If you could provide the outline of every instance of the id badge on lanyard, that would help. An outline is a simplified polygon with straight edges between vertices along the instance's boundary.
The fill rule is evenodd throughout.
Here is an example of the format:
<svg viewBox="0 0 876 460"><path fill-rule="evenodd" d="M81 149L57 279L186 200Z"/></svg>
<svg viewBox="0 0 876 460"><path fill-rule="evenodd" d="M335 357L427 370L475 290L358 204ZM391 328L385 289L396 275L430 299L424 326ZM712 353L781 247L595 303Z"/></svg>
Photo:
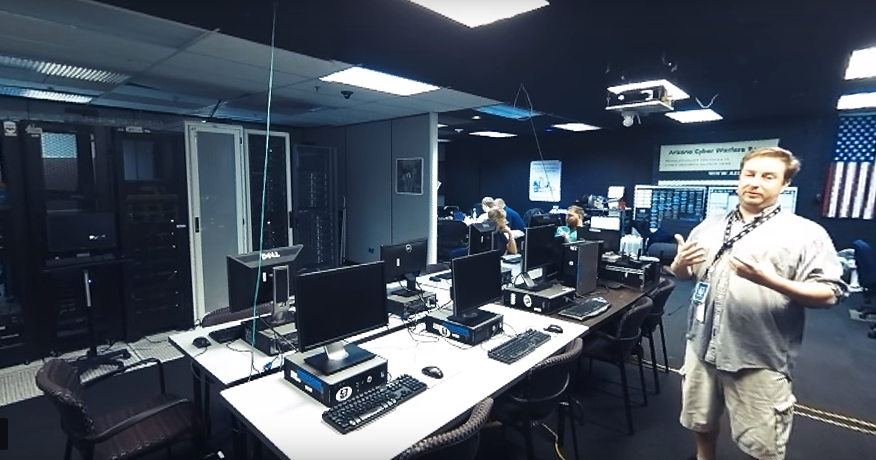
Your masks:
<svg viewBox="0 0 876 460"><path fill-rule="evenodd" d="M705 281L699 281L692 293L691 306L694 310L695 319L702 324L705 320L705 311L706 301L710 287L709 283Z"/></svg>

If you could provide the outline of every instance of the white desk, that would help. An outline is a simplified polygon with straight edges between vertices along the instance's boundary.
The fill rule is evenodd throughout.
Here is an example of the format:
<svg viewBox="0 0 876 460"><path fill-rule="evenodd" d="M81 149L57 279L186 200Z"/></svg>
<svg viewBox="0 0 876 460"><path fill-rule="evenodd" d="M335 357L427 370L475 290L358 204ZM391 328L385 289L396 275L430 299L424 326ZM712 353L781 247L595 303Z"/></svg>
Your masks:
<svg viewBox="0 0 876 460"><path fill-rule="evenodd" d="M508 339L501 336L477 346L469 347L428 334L411 336L405 329L359 345L388 360L391 378L407 373L426 383L430 388L379 419L344 436L322 421L321 415L327 408L286 381L282 374L275 374L224 390L220 394L237 418L280 458L333 458L388 459L438 430L487 397L496 395L518 380L532 367L586 332L586 326L563 322L563 331L519 361L509 365L487 358L487 350ZM484 309L503 314L507 332L521 332L531 327L540 330L550 324L558 323L555 319L497 305L488 305ZM443 379L437 380L422 375L421 369L430 365L438 366L444 373Z"/></svg>

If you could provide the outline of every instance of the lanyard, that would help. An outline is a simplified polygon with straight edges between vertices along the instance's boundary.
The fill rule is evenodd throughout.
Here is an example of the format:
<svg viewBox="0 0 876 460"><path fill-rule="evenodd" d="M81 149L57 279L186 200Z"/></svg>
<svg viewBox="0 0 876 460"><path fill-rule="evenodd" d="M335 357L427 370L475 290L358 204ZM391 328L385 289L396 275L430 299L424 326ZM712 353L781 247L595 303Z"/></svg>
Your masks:
<svg viewBox="0 0 876 460"><path fill-rule="evenodd" d="M733 223L738 219L742 219L740 211L737 209L730 217L727 222L724 233L723 244L716 254L712 262L706 270L702 279L707 279L712 269L726 252L733 247L734 244L758 227L773 217L781 211L781 206L778 206L767 214L758 216L750 223L745 225L739 233L731 238L731 234Z"/></svg>

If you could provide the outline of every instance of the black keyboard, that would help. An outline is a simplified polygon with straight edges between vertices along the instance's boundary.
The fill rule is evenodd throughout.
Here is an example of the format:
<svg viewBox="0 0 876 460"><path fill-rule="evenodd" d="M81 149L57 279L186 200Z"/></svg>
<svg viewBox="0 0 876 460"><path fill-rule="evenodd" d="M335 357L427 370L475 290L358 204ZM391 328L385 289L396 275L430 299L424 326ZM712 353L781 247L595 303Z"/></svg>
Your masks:
<svg viewBox="0 0 876 460"><path fill-rule="evenodd" d="M551 338L549 334L534 330L528 330L488 351L488 357L501 362L508 364L514 363L530 353L546 342Z"/></svg>
<svg viewBox="0 0 876 460"><path fill-rule="evenodd" d="M448 272L444 273L441 273L434 275L430 277L430 280L435 281L447 280L451 280L452 278L452 272Z"/></svg>
<svg viewBox="0 0 876 460"><path fill-rule="evenodd" d="M409 375L402 375L385 384L357 395L333 407L322 414L322 419L339 432L345 434L366 424L393 410L395 407L427 389L426 384Z"/></svg>
<svg viewBox="0 0 876 460"><path fill-rule="evenodd" d="M607 300L601 297L595 297L580 302L576 302L571 306L559 312L559 315L571 318L578 320L582 320L600 315L609 309L611 305Z"/></svg>
<svg viewBox="0 0 876 460"><path fill-rule="evenodd" d="M212 331L208 333L209 337L218 343L225 343L233 341L243 336L242 332L242 326L238 324L238 325Z"/></svg>

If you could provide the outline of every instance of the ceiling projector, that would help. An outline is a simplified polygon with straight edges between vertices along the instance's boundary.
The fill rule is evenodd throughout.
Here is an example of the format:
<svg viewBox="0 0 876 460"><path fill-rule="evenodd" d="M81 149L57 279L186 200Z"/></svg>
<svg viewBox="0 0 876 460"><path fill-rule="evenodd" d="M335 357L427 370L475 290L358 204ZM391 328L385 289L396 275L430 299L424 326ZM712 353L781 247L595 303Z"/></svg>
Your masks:
<svg viewBox="0 0 876 460"><path fill-rule="evenodd" d="M608 88L608 99L606 110L620 113L623 118L623 124L627 127L632 126L636 117L653 113L665 113L673 110L672 101L679 99L675 93L677 88L670 83L662 81L658 81L628 84Z"/></svg>

